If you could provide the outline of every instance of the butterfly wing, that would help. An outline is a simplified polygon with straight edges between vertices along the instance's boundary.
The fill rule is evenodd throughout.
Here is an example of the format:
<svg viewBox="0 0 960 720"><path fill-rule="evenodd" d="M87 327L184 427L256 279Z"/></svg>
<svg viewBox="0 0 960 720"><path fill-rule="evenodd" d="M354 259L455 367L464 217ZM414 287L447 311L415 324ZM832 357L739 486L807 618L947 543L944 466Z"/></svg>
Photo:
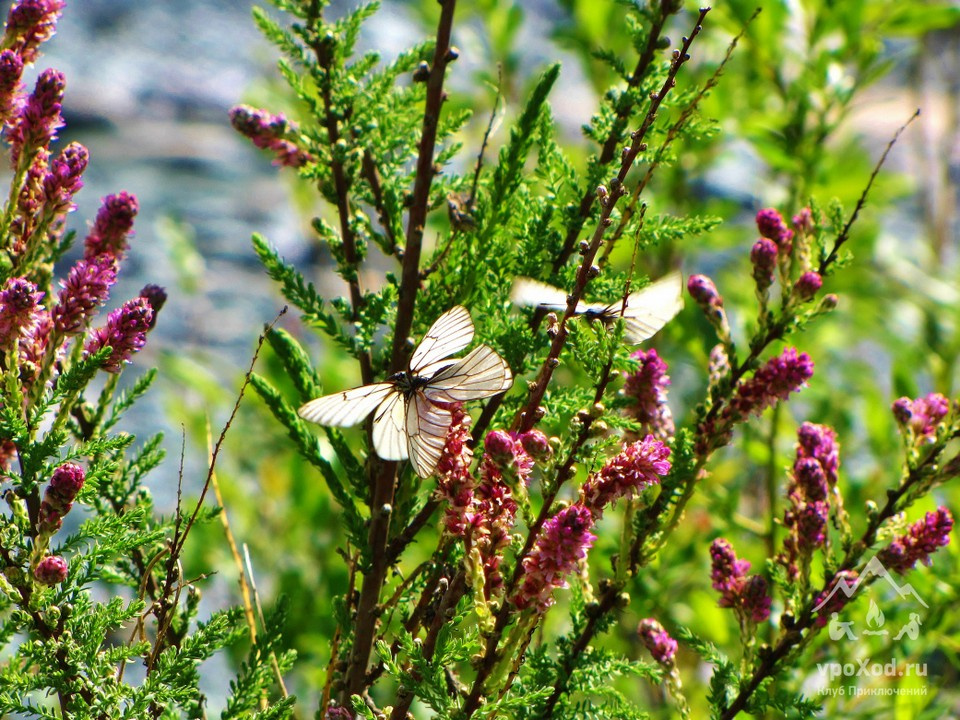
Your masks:
<svg viewBox="0 0 960 720"><path fill-rule="evenodd" d="M463 350L472 340L474 333L474 327L468 311L462 306L455 306L439 317L430 328L412 355L409 366L415 374L420 374L423 369Z"/></svg>
<svg viewBox="0 0 960 720"><path fill-rule="evenodd" d="M512 374L505 361L495 350L485 345L480 345L465 357L440 371L430 379L423 391L427 398L435 402L457 402L483 398L498 394L510 388L512 384Z"/></svg>
<svg viewBox="0 0 960 720"><path fill-rule="evenodd" d="M624 314L625 324L625 340L631 344L637 344L653 336L683 308L683 286L682 275L677 271L663 277L628 297L626 310Z"/></svg>
<svg viewBox="0 0 960 720"><path fill-rule="evenodd" d="M406 414L406 431L409 458L418 476L422 478L428 477L434 472L446 441L447 433L452 421L452 417L449 411L430 402L422 392L416 392L408 403Z"/></svg>
<svg viewBox="0 0 960 720"><path fill-rule="evenodd" d="M390 395L379 405L374 416L372 431L373 445L378 456L385 460L404 460L408 458L407 446L406 423L407 402L402 392L394 387L395 393Z"/></svg>
<svg viewBox="0 0 960 720"><path fill-rule="evenodd" d="M323 425L337 427L347 427L359 423L387 398L390 392L396 390L394 383L377 383L327 395L310 401L299 408L298 413L303 419Z"/></svg>
<svg viewBox="0 0 960 720"><path fill-rule="evenodd" d="M546 310L561 312L567 308L567 293L560 289L539 281L530 278L520 277L515 280L511 292L511 300L515 305L540 307ZM586 306L582 303L578 303L576 311L578 315L586 310Z"/></svg>

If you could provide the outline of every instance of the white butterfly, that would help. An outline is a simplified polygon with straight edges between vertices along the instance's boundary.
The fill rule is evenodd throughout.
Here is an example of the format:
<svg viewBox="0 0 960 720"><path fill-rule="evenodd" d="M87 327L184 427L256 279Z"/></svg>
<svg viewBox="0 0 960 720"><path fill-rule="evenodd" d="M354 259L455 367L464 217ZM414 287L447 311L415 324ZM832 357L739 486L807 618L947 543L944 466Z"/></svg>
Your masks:
<svg viewBox="0 0 960 720"><path fill-rule="evenodd" d="M630 344L637 344L651 337L679 312L683 305L683 282L680 272L674 272L629 295L623 317L625 321L625 340ZM518 278L513 285L511 299L516 305L535 306L547 310L561 312L567 308L567 295L563 290L529 278ZM607 326L619 318L623 300L619 299L608 305L579 302L574 312L591 320L598 320Z"/></svg>
<svg viewBox="0 0 960 720"><path fill-rule="evenodd" d="M364 386L324 396L306 403L297 412L302 418L323 425L341 427L356 425L374 411L372 438L377 455L385 460L410 460L419 477L428 477L435 469L446 440L447 431L451 423L451 413L436 403L449 403L485 398L504 392L512 385L512 373L503 358L489 346L481 345L459 360L450 356L464 349L473 339L474 327L468 311L463 306L456 306L436 320L410 358L408 370L396 373L383 382Z"/></svg>

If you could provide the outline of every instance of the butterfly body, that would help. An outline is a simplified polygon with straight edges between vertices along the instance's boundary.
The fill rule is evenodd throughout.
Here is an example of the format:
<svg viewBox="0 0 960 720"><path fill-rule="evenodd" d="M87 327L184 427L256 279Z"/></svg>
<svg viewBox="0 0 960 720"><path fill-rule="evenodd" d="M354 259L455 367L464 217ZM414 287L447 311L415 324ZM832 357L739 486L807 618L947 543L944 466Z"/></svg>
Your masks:
<svg viewBox="0 0 960 720"><path fill-rule="evenodd" d="M512 374L502 357L485 344L479 346L462 358L449 357L465 348L473 338L474 330L468 311L461 306L456 306L439 317L412 354L407 370L392 374L385 381L323 396L304 404L297 413L305 419L324 425L339 427L355 425L373 412L372 439L377 455L386 460L410 460L419 477L431 475L439 459L452 418L444 404L484 398L506 391L512 384Z"/></svg>

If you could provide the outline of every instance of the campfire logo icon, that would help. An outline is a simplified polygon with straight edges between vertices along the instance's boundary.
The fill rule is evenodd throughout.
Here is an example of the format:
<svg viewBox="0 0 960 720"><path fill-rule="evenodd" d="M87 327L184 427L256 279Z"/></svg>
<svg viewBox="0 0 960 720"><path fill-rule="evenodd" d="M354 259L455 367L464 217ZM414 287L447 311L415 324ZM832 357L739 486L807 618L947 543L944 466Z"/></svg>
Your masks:
<svg viewBox="0 0 960 720"><path fill-rule="evenodd" d="M841 578L830 593L812 610L816 611L827 605L838 592L842 592L847 598L851 598L866 581L873 577L886 581L899 597L905 599L911 598L926 609L928 606L909 583L903 585L899 585L875 555L868 563L858 578L850 584ZM867 628L861 631L863 635L872 636L891 635L890 630L885 627L886 619L883 612L871 597L866 620ZM855 633L853 621L840 621L838 613L833 612L827 631L832 641L844 639L856 640L859 636ZM893 639L898 641L905 635L911 639L917 639L921 622L919 613L914 612L909 614L909 620L899 628Z"/></svg>

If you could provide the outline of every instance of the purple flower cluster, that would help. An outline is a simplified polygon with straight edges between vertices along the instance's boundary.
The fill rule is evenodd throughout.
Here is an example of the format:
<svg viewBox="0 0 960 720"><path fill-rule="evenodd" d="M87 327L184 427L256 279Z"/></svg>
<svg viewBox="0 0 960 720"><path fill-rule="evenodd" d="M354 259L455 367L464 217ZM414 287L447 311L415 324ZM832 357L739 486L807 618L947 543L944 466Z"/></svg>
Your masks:
<svg viewBox="0 0 960 720"><path fill-rule="evenodd" d="M792 249L793 231L788 228L781 214L772 207L758 211L755 219L759 232L762 237L773 241L776 245L781 256L789 256Z"/></svg>
<svg viewBox="0 0 960 720"><path fill-rule="evenodd" d="M852 590L859 577L857 572L853 570L843 570L835 575L827 587L816 596L813 606L817 613L816 626L821 627L827 624L829 614L840 612L851 599ZM848 590L844 592L843 586Z"/></svg>
<svg viewBox="0 0 960 720"><path fill-rule="evenodd" d="M549 449L542 432L535 429L522 434L497 430L487 434L484 443L485 454L483 464L488 465L487 472L496 472L502 475L509 481L518 482L525 486L528 482L535 463L533 457L527 449L527 444L537 449L544 445Z"/></svg>
<svg viewBox="0 0 960 720"><path fill-rule="evenodd" d="M708 276L700 274L695 274L688 278L687 288L689 293L696 303L705 310L714 310L723 308L723 300L713 282Z"/></svg>
<svg viewBox="0 0 960 720"><path fill-rule="evenodd" d="M666 440L674 434L673 418L667 403L667 388L670 384L667 365L658 355L655 349L647 351L641 349L632 354L631 358L639 362L639 368L634 372L626 375L623 394L633 401L626 409L628 414L642 424L642 432L652 434L659 439Z"/></svg>
<svg viewBox="0 0 960 720"><path fill-rule="evenodd" d="M808 568L810 558L814 550L825 543L830 505L830 491L837 483L839 463L839 453L835 433L831 427L806 422L798 430L798 442L790 482L787 493L789 504L784 514L784 527L789 531L784 541L784 549L778 560L784 565L791 580L795 580L801 576L801 565Z"/></svg>
<svg viewBox="0 0 960 720"><path fill-rule="evenodd" d="M907 533L894 539L890 545L879 552L878 557L884 567L903 575L915 566L917 560L929 566L932 562L929 556L939 548L948 545L950 541L950 533L953 527L953 519L951 513L945 507L940 507L934 512L927 513L923 519L911 525Z"/></svg>
<svg viewBox="0 0 960 720"><path fill-rule="evenodd" d="M473 504L466 517L470 525L468 537L468 546L477 548L483 561L483 567L485 578L485 591L488 599L495 594L502 593L503 579L500 568L503 558L503 551L510 545L510 534L515 524L518 506L512 495L510 488L504 483L501 476L494 472L485 472L481 466L481 481L476 490Z"/></svg>
<svg viewBox="0 0 960 720"><path fill-rule="evenodd" d="M710 546L712 587L720 593L721 597L719 603L720 607L733 608L743 618L755 623L764 621L770 616L771 599L766 579L759 575L748 576L747 572L751 566L748 561L738 559L730 543L724 539L718 538Z"/></svg>
<svg viewBox="0 0 960 720"><path fill-rule="evenodd" d="M24 64L31 64L38 58L38 46L54 35L56 23L65 5L64 0L17 0L8 13L2 45L18 55Z"/></svg>
<svg viewBox="0 0 960 720"><path fill-rule="evenodd" d="M670 449L652 435L648 435L643 439L624 447L621 453L609 460L600 470L589 477L582 487L580 503L585 507L598 519L606 506L625 496L631 497L648 486L659 483L661 477L669 473L671 466L669 461Z"/></svg>
<svg viewBox="0 0 960 720"><path fill-rule="evenodd" d="M262 110L244 105L233 107L229 114L231 123L236 130L253 142L256 147L272 151L275 156L274 164L289 167L300 167L315 160L310 154L302 150L288 139L296 134L296 128L281 114L274 115Z"/></svg>
<svg viewBox="0 0 960 720"><path fill-rule="evenodd" d="M104 196L93 226L85 240L85 259L89 260L97 256L106 255L121 261L128 247L128 242L139 207L136 196L125 192Z"/></svg>
<svg viewBox="0 0 960 720"><path fill-rule="evenodd" d="M892 410L897 421L903 430L909 433L916 442L923 443L932 442L939 426L950 411L950 402L945 396L939 393L931 393L923 397L912 400L906 397L900 398L893 403Z"/></svg>
<svg viewBox="0 0 960 720"><path fill-rule="evenodd" d="M0 125L5 127L12 126L14 119L19 116L22 104L21 89L21 80L24 64L22 58L16 53L8 48L0 52Z"/></svg>
<svg viewBox="0 0 960 720"><path fill-rule="evenodd" d="M23 278L9 278L0 293L0 350L10 350L17 341L28 337L38 323L42 310L40 302L44 295L34 284Z"/></svg>
<svg viewBox="0 0 960 720"><path fill-rule="evenodd" d="M36 82L34 91L26 100L7 136L11 146L11 157L13 166L17 167L21 157L31 160L36 153L50 144L56 137L57 130L63 126L61 111L65 87L65 79L62 73L52 69L47 69L41 73Z"/></svg>
<svg viewBox="0 0 960 720"><path fill-rule="evenodd" d="M709 321L716 331L721 339L728 340L730 336L730 326L723 305L723 300L712 280L705 275L699 274L690 276L687 283L688 292L704 313Z"/></svg>
<svg viewBox="0 0 960 720"><path fill-rule="evenodd" d="M777 244L770 239L762 236L754 245L751 251L750 258L753 269L752 274L759 294L764 297L774 280L779 251Z"/></svg>
<svg viewBox="0 0 960 720"><path fill-rule="evenodd" d="M69 144L50 164L42 183L45 206L45 215L49 218L61 217L75 208L71 200L83 186L82 175L89 163L89 153L83 145L75 142Z"/></svg>
<svg viewBox="0 0 960 720"><path fill-rule="evenodd" d="M61 527L63 519L70 510L76 497L83 486L86 478L84 469L75 463L67 462L56 468L46 489L40 507L40 525L41 533L49 536Z"/></svg>
<svg viewBox="0 0 960 720"><path fill-rule="evenodd" d="M469 430L470 417L463 409L462 403L455 403L448 406L452 419L436 470L438 494L446 501L445 519L444 524L448 532L457 537L466 537L474 496L475 484L469 469L473 458L473 452L469 445L471 438Z"/></svg>
<svg viewBox="0 0 960 720"><path fill-rule="evenodd" d="M520 609L535 608L540 612L546 611L554 602L552 595L554 589L567 586L566 578L586 556L596 537L591 532L595 521L589 509L579 503L564 508L545 522L530 552L522 561L524 576L522 584L512 599L514 604Z"/></svg>
<svg viewBox="0 0 960 720"><path fill-rule="evenodd" d="M125 363L129 363L131 356L143 348L145 344L147 331L152 327L154 312L148 300L142 296L129 301L109 314L106 325L94 331L84 347L87 356L95 354L108 345L113 350L102 366L109 373L119 373Z"/></svg>
<svg viewBox="0 0 960 720"><path fill-rule="evenodd" d="M117 262L113 257L106 255L94 257L88 260L82 259L71 269L66 280L61 282L62 289L58 296L58 301L51 313L55 330L59 335L66 336L82 332L98 307L107 301L110 289L117 279Z"/></svg>
<svg viewBox="0 0 960 720"><path fill-rule="evenodd" d="M793 290L794 294L800 301L805 302L813 299L821 288L823 283L822 278L817 272L811 270L802 273L795 283Z"/></svg>
<svg viewBox="0 0 960 720"><path fill-rule="evenodd" d="M730 407L735 419L740 421L750 415L758 415L779 400L786 400L791 392L798 392L813 375L814 363L806 353L800 353L794 348L786 348L781 354L770 359L755 372L753 377L738 386Z"/></svg>
<svg viewBox="0 0 960 720"><path fill-rule="evenodd" d="M637 630L637 634L641 642L648 650L655 661L662 665L671 665L678 648L677 642L670 636L659 622L652 618L647 618L640 621Z"/></svg>

